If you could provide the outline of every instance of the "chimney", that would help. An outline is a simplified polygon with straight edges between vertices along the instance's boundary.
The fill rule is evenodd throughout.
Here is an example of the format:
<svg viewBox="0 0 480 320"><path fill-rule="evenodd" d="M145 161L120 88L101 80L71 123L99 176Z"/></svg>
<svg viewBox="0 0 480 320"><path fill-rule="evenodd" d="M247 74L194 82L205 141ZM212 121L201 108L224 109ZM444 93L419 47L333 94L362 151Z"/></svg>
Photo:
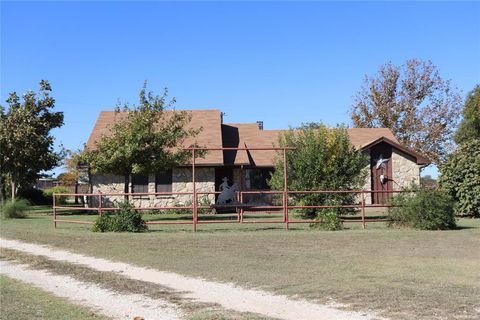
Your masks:
<svg viewBox="0 0 480 320"><path fill-rule="evenodd" d="M259 130L263 130L263 121L257 121L257 123Z"/></svg>

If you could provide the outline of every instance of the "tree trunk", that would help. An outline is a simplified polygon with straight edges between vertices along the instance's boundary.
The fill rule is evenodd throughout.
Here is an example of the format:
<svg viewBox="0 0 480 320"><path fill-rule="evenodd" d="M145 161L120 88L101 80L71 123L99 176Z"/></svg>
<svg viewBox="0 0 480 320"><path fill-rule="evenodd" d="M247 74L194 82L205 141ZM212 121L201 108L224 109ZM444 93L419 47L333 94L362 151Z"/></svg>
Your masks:
<svg viewBox="0 0 480 320"><path fill-rule="evenodd" d="M2 176L0 176L0 199L1 207L3 207L5 198L6 198L6 191L4 177Z"/></svg>
<svg viewBox="0 0 480 320"><path fill-rule="evenodd" d="M129 193L130 176L130 174L128 174L124 176L124 193L126 193L124 197L125 201L128 201L129 197L127 194L128 193Z"/></svg>
<svg viewBox="0 0 480 320"><path fill-rule="evenodd" d="M17 187L16 179L15 179L12 174L11 181L11 198L12 202L14 202L16 197L17 191Z"/></svg>
<svg viewBox="0 0 480 320"><path fill-rule="evenodd" d="M74 191L75 189L74 193L77 194L78 192L78 181L75 182L75 187ZM75 196L75 202L73 203L78 204L78 196Z"/></svg>

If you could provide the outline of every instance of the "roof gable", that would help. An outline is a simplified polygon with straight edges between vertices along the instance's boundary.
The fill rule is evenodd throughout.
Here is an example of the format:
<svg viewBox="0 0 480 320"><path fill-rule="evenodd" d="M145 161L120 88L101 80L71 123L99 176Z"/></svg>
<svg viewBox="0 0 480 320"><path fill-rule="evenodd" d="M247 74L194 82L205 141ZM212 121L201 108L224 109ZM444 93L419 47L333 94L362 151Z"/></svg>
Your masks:
<svg viewBox="0 0 480 320"><path fill-rule="evenodd" d="M426 165L430 164L430 162L427 158L420 154L404 146L397 141L393 141L385 137L381 137L367 144L362 147L363 150L369 149L374 146L382 142L384 142L401 151L415 158L416 163L420 165Z"/></svg>

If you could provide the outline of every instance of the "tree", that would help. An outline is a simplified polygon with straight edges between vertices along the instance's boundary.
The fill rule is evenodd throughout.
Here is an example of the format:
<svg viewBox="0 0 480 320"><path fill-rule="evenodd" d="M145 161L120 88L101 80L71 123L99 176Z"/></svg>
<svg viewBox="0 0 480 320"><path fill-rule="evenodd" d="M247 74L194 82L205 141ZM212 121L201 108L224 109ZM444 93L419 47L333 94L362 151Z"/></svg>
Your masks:
<svg viewBox="0 0 480 320"><path fill-rule="evenodd" d="M422 177L420 177L420 183L423 188L429 190L436 190L438 186L438 184L437 180L431 177L431 175L426 175Z"/></svg>
<svg viewBox="0 0 480 320"><path fill-rule="evenodd" d="M56 153L53 149L54 138L51 134L51 130L63 126L63 112L52 112L56 102L50 95L51 87L48 81L42 80L40 84L40 89L38 93L29 91L23 95L22 102L15 92L11 92L7 100L8 110L0 106L0 174L5 182L8 178L11 185L11 198L15 199L19 186L26 186L33 183L40 172L50 170L58 165L63 155L62 151Z"/></svg>
<svg viewBox="0 0 480 320"><path fill-rule="evenodd" d="M66 150L67 156L65 159L64 164L65 172L61 173L57 178L61 185L70 186L74 185L75 189L75 193L79 193L78 192L79 183L89 183L88 170L82 162L82 156L81 151L76 151ZM79 197L75 197L75 204L77 204Z"/></svg>
<svg viewBox="0 0 480 320"><path fill-rule="evenodd" d="M104 136L96 142L93 150L86 149L82 155L82 161L88 164L92 173L111 174L119 175L124 177L124 192L128 193L132 174L146 174L165 171L185 162L191 157L191 152L180 148L185 139L197 135L201 129L186 129L186 125L190 122L191 116L185 111L166 112L166 109L172 107L175 102L174 98L167 102L168 94L166 88L162 96L154 95L151 91L147 92L146 82L140 92L138 106L130 106L126 104L121 108L117 105L116 112L116 122L110 127L110 134Z"/></svg>
<svg viewBox="0 0 480 320"><path fill-rule="evenodd" d="M360 189L364 183L368 166L368 161L364 154L353 146L350 141L347 130L343 127L329 128L322 124L307 124L296 130L291 129L281 135L278 143L280 147L294 147L294 151L287 152L286 157L288 169L288 190L319 190ZM307 194L292 195L294 202L303 205L320 205L324 204L333 205L350 204L355 202L355 194ZM284 167L283 156L279 156L276 160L276 169L269 183L273 190L284 190L284 185L283 169ZM325 219L325 209L308 209L300 212L309 218ZM334 212L337 218L339 213L345 213L345 210L329 210Z"/></svg>
<svg viewBox="0 0 480 320"><path fill-rule="evenodd" d="M449 81L442 79L438 70L430 61L408 60L404 65L398 66L388 63L380 67L378 74L374 77L366 77L363 85L356 95L351 110L351 118L355 127L383 127L390 128L399 141L408 147L426 156L436 164L441 164L453 149L453 133L457 126L460 112L461 98L457 90L453 88Z"/></svg>
<svg viewBox="0 0 480 320"><path fill-rule="evenodd" d="M456 202L456 214L471 215L476 217L480 217L480 139L473 139L460 145L455 152L451 155L446 163L440 167L441 175L439 181L440 187L451 195Z"/></svg>
<svg viewBox="0 0 480 320"><path fill-rule="evenodd" d="M461 144L472 140L473 139L480 139L480 85L477 85L468 95L464 106L463 113L463 118L457 131L455 135L455 140L457 144Z"/></svg>

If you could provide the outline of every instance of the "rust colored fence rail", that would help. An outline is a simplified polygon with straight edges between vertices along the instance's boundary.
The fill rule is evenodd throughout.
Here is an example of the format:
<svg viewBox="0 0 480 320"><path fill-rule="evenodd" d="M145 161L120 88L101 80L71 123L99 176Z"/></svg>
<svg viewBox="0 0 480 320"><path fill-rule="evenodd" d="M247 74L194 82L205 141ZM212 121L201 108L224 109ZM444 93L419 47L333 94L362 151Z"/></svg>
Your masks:
<svg viewBox="0 0 480 320"><path fill-rule="evenodd" d="M146 224L191 224L195 232L198 224L221 223L282 223L287 231L291 223L322 223L317 220L293 219L289 217L290 210L301 209L313 209L344 208L357 209L361 211L361 220L349 219L343 219L344 222L361 222L364 229L367 222L386 221L381 219L369 219L365 217L365 209L370 208L386 208L392 206L388 204L372 205L366 203L365 198L368 194L372 195L376 193L397 193L409 191L390 190L386 191L362 190L332 190L310 191L288 191L288 165L283 165L284 187L283 191L269 191L265 190L247 191L240 191L236 193L239 204L224 206L224 208L236 208L237 220L199 220L199 210L212 209L212 206L198 205L198 195L209 195L216 194L220 192L201 192L196 189L196 157L199 151L251 151L276 151L279 156L283 158L283 163L287 163L287 152L296 149L287 147L277 148L273 147L257 148L198 148L185 148L192 153L192 181L193 190L189 192L167 192L145 193L103 193L89 194L85 193L71 194L53 194L53 222L55 227L60 223L71 223L92 224L92 222L66 219L57 217L57 210L78 210L97 211L99 216L106 212L118 210L118 208L109 206L103 206L104 200L110 197L118 197L167 196L188 195L192 197L192 205L176 206L160 206L136 207L137 210L191 210L192 214L191 220L175 221L150 221ZM334 194L337 193L356 194L360 199L359 203L344 205L318 205L302 206L289 204L289 199L300 194ZM245 203L245 198L250 194L265 194L278 195L282 200L281 205L251 205ZM92 199L96 198L98 205L92 206L93 201L87 201L91 204L87 207L57 206L57 196L78 196ZM276 220L260 219L245 219L246 214L272 213L277 212L281 215L281 219ZM222 207L216 206L219 210Z"/></svg>
<svg viewBox="0 0 480 320"><path fill-rule="evenodd" d="M169 221L147 221L147 224L153 225L190 224L195 232L198 224L231 223L282 223L287 231L290 224L307 223L322 223L318 220L290 218L289 214L291 209L320 209L339 208L358 209L362 216L342 217L343 222L348 223L356 222L361 223L364 229L369 222L383 222L387 219L371 218L366 217L365 212L367 208L390 208L392 204L366 204L366 196L376 193L400 193L413 191L397 190L380 191L368 190L336 190L302 191L274 191L260 190L258 191L237 191L237 197L238 203L230 205L199 205L197 195L207 195L216 194L220 192L167 192L145 193L87 193L53 194L53 219L54 227L57 227L57 223L94 224L90 221L73 220L59 216L59 210L80 211L96 211L99 215L118 210L118 207L104 205L110 197L126 197L132 198L139 197L189 195L198 202L190 205L178 206L136 206L135 210L152 210L159 211L180 210L191 211L193 217L189 220ZM358 203L342 205L302 205L288 204L292 201L290 197L304 194L355 194L359 199ZM235 209L237 218L228 220L198 220L198 210ZM255 194L278 195L282 201L281 205L264 205L243 203L246 196ZM57 205L58 201L57 197L82 197L86 200L84 206L77 206ZM254 218L246 219L244 215L273 214L281 215L278 219L266 219ZM95 198L96 206L92 203Z"/></svg>

